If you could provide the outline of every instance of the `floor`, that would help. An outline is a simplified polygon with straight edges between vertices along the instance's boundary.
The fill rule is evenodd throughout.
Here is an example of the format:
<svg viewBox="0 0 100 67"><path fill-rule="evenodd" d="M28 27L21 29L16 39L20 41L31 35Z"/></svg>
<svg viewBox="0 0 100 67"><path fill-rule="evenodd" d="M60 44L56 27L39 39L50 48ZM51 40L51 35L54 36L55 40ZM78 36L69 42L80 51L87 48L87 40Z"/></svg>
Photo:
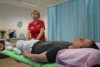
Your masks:
<svg viewBox="0 0 100 67"><path fill-rule="evenodd" d="M31 66L21 63L20 63L13 59L9 58L3 58L5 59L0 59L0 67L31 67Z"/></svg>

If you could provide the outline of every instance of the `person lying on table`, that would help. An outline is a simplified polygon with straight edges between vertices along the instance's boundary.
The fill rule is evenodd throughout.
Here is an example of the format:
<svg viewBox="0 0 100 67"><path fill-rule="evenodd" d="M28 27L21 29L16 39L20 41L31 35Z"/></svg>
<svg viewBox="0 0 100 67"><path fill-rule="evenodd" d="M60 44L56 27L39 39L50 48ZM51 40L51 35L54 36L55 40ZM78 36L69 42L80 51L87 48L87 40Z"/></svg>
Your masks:
<svg viewBox="0 0 100 67"><path fill-rule="evenodd" d="M59 50L71 48L77 49L75 48L90 48L99 49L95 43L95 42L89 39L81 38L80 38L76 40L72 43L63 41L42 41L33 39L28 41L20 40L18 42L17 41L15 45L12 46L14 47L13 50L18 54L24 53L23 54L24 56L32 60L32 61L39 62L52 62L50 63L55 62L56 58L56 56ZM11 43L7 42L6 41L6 45L11 45Z"/></svg>

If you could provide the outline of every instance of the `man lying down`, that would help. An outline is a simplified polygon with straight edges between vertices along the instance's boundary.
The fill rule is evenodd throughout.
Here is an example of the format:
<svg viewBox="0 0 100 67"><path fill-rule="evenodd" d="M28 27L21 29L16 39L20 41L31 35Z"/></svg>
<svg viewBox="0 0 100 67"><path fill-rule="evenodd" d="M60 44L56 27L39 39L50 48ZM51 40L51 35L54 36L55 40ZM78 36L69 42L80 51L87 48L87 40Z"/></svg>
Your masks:
<svg viewBox="0 0 100 67"><path fill-rule="evenodd" d="M80 38L76 40L72 43L63 41L58 41L60 42L56 41L41 41L33 39L28 41L20 40L18 42L17 41L15 45L10 44L12 43L6 42L6 47L7 45L6 49L9 49L14 51L18 54L24 53L22 54L26 57L27 57L33 61L38 62L55 62L56 58L56 56L59 50L63 49L74 48L90 48L99 49L95 43L95 42L89 39L81 38Z"/></svg>

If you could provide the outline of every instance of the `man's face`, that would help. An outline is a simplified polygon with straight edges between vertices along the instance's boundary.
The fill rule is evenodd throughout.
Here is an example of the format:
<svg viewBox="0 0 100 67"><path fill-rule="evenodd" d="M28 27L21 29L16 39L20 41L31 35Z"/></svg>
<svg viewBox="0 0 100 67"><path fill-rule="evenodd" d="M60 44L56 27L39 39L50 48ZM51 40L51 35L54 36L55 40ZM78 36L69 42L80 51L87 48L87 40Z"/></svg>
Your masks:
<svg viewBox="0 0 100 67"><path fill-rule="evenodd" d="M83 48L91 46L92 43L91 40L83 38L79 38L79 39L74 41L73 46L76 48Z"/></svg>

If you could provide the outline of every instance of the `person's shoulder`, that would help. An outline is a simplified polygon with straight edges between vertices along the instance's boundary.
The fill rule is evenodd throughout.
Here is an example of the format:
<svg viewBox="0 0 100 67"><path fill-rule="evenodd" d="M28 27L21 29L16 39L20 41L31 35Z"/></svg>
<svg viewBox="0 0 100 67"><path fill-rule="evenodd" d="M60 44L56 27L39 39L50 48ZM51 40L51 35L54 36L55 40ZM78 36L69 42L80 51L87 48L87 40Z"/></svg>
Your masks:
<svg viewBox="0 0 100 67"><path fill-rule="evenodd" d="M39 23L44 23L44 21L39 19L39 21L38 19Z"/></svg>

